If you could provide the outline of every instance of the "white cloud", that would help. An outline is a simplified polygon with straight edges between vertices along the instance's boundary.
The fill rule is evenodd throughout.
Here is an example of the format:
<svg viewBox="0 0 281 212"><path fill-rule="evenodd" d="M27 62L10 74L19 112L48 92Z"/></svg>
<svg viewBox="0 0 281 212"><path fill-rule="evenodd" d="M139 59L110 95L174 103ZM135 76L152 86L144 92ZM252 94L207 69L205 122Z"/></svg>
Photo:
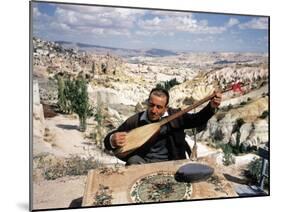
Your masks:
<svg viewBox="0 0 281 212"><path fill-rule="evenodd" d="M135 33L136 35L145 36L152 36L156 34L156 33L151 31L147 31L141 30L143 31L136 31Z"/></svg>
<svg viewBox="0 0 281 212"><path fill-rule="evenodd" d="M149 11L149 14L155 16L170 17L187 17L192 18L193 14L190 12L184 12L168 11L159 10L155 10L153 11Z"/></svg>
<svg viewBox="0 0 281 212"><path fill-rule="evenodd" d="M261 29L265 30L268 29L268 19L266 18L254 18L252 19L248 22L241 24L239 26L240 29Z"/></svg>
<svg viewBox="0 0 281 212"><path fill-rule="evenodd" d="M50 24L50 28L55 31L71 31L71 29L67 24L63 23L57 23L53 22L51 23Z"/></svg>
<svg viewBox="0 0 281 212"><path fill-rule="evenodd" d="M205 37L198 37L193 40L194 43L214 43L215 42L215 38L212 36L209 36Z"/></svg>
<svg viewBox="0 0 281 212"><path fill-rule="evenodd" d="M57 20L73 24L86 25L93 27L114 28L129 28L134 26L134 22L136 18L144 14L144 10L131 9L121 8L95 7L85 6L80 6L62 5L57 8L55 16Z"/></svg>
<svg viewBox="0 0 281 212"><path fill-rule="evenodd" d="M104 34L104 29L102 28L94 28L89 31L93 34L100 35Z"/></svg>
<svg viewBox="0 0 281 212"><path fill-rule="evenodd" d="M135 32L136 35L145 36L149 36L149 37L161 35L162 36L174 36L175 33L174 32L164 31L158 31L160 30L154 31L140 30L139 32L139 30Z"/></svg>
<svg viewBox="0 0 281 212"><path fill-rule="evenodd" d="M41 16L42 15L37 7L33 7L33 18L36 18Z"/></svg>
<svg viewBox="0 0 281 212"><path fill-rule="evenodd" d="M131 18L133 16L136 18L137 17L145 15L146 12L144 10L136 9L132 9L120 8L116 8L114 9L116 13L120 13L118 14L123 18Z"/></svg>
<svg viewBox="0 0 281 212"><path fill-rule="evenodd" d="M92 35L97 36L107 36L112 35L125 36L129 36L133 33L140 36L173 36L178 32L186 32L194 34L219 34L224 32L231 26L239 24L238 20L234 18L229 19L225 25L221 26L210 26L207 20L196 20L191 12L186 12L164 11L120 8L89 6L68 5L62 4L56 5L56 9L53 16L49 16L45 14L41 14L38 8L34 8L34 16L38 17L38 23L35 23L37 31L41 30L41 34L45 32L58 34L58 36L63 36L65 32L72 32L72 34L87 37Z"/></svg>
<svg viewBox="0 0 281 212"><path fill-rule="evenodd" d="M99 35L119 35L130 36L130 29L135 25L134 22L137 17L143 14L143 10L133 10L122 8L93 7L85 6L59 5L56 9L53 16L49 16L40 12L37 7L33 7L34 15L33 14L35 28L36 28L38 33L41 28L41 33L47 32L51 33L54 32L59 33L63 33L67 31L71 31L75 34L82 34L86 35L90 34Z"/></svg>
<svg viewBox="0 0 281 212"><path fill-rule="evenodd" d="M105 34L112 35L130 36L131 34L129 30L125 29L106 29L105 32Z"/></svg>
<svg viewBox="0 0 281 212"><path fill-rule="evenodd" d="M113 29L97 28L88 29L87 32L91 33L92 35L96 35L109 36L111 35L120 36L118 35L123 36L127 36L127 37L131 36L131 32L129 30L125 29Z"/></svg>
<svg viewBox="0 0 281 212"><path fill-rule="evenodd" d="M186 16L159 16L144 20L139 20L138 23L139 28L145 30L160 31L181 32L187 32L201 34L216 34L224 32L227 28L223 26L219 27L215 26L209 26L207 20L202 20L198 21L190 16L192 15L188 15Z"/></svg>
<svg viewBox="0 0 281 212"><path fill-rule="evenodd" d="M135 44L142 44L144 42L141 40L131 40L128 42Z"/></svg>
<svg viewBox="0 0 281 212"><path fill-rule="evenodd" d="M226 25L227 27L231 27L240 23L238 19L234 18L230 18L227 24Z"/></svg>

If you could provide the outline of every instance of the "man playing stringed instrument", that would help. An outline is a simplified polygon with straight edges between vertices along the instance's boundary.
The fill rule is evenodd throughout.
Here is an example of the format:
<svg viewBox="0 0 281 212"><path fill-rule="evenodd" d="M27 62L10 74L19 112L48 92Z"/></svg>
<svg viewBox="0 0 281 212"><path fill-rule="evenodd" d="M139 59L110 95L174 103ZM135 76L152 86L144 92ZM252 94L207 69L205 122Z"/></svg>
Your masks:
<svg viewBox="0 0 281 212"><path fill-rule="evenodd" d="M191 113L185 113L179 117L161 127L158 133L146 143L132 153L121 159L126 161L126 165L158 162L172 160L186 159L186 151L190 156L191 150L188 144L185 140L186 133L185 135L184 129L195 128L206 124L209 119L214 115L221 102L222 94L218 91L214 91L214 96L207 105L202 110L197 113L189 114ZM173 109L168 106L169 100L169 93L165 90L161 88L153 88L149 95L147 110L136 114L128 118L118 129L111 132L104 139L105 148L113 151L126 145L126 137L129 131L142 126L159 121L166 117L176 113L180 111L180 109Z"/></svg>

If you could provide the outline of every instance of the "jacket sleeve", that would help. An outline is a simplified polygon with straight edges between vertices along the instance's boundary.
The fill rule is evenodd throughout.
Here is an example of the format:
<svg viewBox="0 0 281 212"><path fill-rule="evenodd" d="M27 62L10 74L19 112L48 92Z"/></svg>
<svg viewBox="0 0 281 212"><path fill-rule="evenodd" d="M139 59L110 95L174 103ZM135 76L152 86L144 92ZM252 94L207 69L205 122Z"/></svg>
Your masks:
<svg viewBox="0 0 281 212"><path fill-rule="evenodd" d="M171 122L171 126L174 128L181 129L186 129L200 127L206 124L210 118L214 115L216 111L211 106L209 102L202 110L197 113L186 113L180 117ZM174 110L173 109L172 113L178 112Z"/></svg>
<svg viewBox="0 0 281 212"><path fill-rule="evenodd" d="M107 150L114 150L111 145L110 142L110 136L115 133L118 132L127 132L137 127L138 119L138 114L135 114L129 118L116 129L107 134L105 138L104 139L104 145Z"/></svg>

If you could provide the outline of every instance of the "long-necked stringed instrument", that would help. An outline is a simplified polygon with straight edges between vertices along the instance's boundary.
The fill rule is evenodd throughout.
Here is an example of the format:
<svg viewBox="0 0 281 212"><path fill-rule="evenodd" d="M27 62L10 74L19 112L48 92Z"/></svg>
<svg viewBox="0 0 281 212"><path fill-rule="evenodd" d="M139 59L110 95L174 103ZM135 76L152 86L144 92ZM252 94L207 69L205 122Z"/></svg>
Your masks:
<svg viewBox="0 0 281 212"><path fill-rule="evenodd" d="M126 142L125 146L118 148L114 151L115 156L121 159L124 158L142 146L148 141L156 134L160 131L161 126L162 126L175 119L190 111L215 97L215 93L214 93L210 95L198 101L197 101L192 105L184 109L165 118L158 122L145 125L134 129L127 133L126 138ZM232 88L225 90L222 93L232 90Z"/></svg>

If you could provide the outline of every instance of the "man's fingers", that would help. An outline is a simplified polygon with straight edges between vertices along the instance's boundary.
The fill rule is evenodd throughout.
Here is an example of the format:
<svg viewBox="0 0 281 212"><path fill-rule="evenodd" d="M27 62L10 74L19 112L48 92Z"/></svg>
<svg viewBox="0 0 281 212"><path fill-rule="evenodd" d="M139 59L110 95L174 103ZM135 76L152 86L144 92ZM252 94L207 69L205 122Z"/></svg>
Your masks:
<svg viewBox="0 0 281 212"><path fill-rule="evenodd" d="M219 103L221 102L221 98L215 98L214 97L213 102L218 103Z"/></svg>
<svg viewBox="0 0 281 212"><path fill-rule="evenodd" d="M118 144L119 147L121 147L125 146L126 142L124 141L119 141Z"/></svg>
<svg viewBox="0 0 281 212"><path fill-rule="evenodd" d="M222 93L218 91L214 91L215 95L213 99L214 102L219 103L221 102L222 98Z"/></svg>
<svg viewBox="0 0 281 212"><path fill-rule="evenodd" d="M122 136L122 138L126 136L127 133L125 132L119 132L121 133L117 133L117 136L121 138Z"/></svg>
<svg viewBox="0 0 281 212"><path fill-rule="evenodd" d="M125 132L119 132L116 134L121 135L123 135L121 136L128 134Z"/></svg>
<svg viewBox="0 0 281 212"><path fill-rule="evenodd" d="M216 98L216 96L213 100L214 102L219 103L221 102L221 98Z"/></svg>
<svg viewBox="0 0 281 212"><path fill-rule="evenodd" d="M221 104L222 98L222 93L219 91L214 91L214 95L215 94L211 101L211 106L214 108L220 107L218 106Z"/></svg>
<svg viewBox="0 0 281 212"><path fill-rule="evenodd" d="M118 146L121 147L125 146L126 142L125 140L118 140L117 143Z"/></svg>
<svg viewBox="0 0 281 212"><path fill-rule="evenodd" d="M121 133L117 135L117 139L120 140L118 139L122 140L125 140L126 136L126 133Z"/></svg>
<svg viewBox="0 0 281 212"><path fill-rule="evenodd" d="M123 147L126 143L126 134L128 133L124 132L117 132L119 133L115 133L114 136L113 140L114 140L115 145L119 147Z"/></svg>

